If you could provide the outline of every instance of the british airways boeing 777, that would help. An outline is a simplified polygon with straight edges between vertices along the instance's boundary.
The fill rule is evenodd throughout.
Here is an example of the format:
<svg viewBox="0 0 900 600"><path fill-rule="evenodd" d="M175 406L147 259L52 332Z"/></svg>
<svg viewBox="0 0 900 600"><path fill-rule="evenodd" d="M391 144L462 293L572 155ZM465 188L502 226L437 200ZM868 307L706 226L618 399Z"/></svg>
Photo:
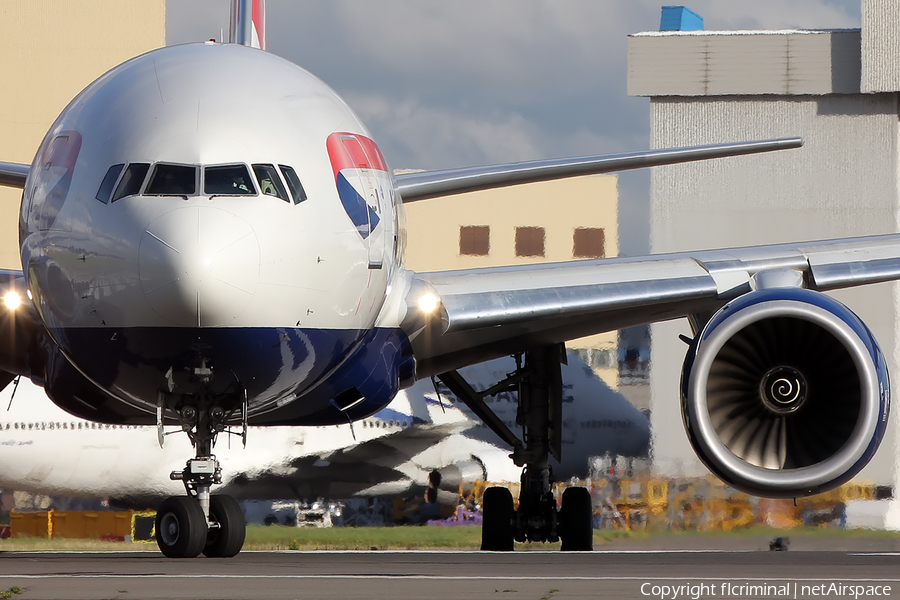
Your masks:
<svg viewBox="0 0 900 600"><path fill-rule="evenodd" d="M484 498L483 548L512 550L513 540L562 540L563 551L591 548L591 501L585 488L568 488L558 511L552 495L549 456L559 457L562 445L560 365L566 340L637 324L687 317L693 326L682 377L683 421L697 454L714 473L736 488L764 496L793 497L824 491L852 478L874 454L886 428L890 390L884 357L866 325L824 291L900 278L900 236L894 235L677 254L419 274L403 268L403 204L468 191L563 177L792 148L801 142L791 139L513 164L394 176L365 126L333 91L302 68L253 46L252 3L236 1L235 43L202 43L162 48L127 61L94 81L65 108L44 138L31 165L0 163L0 183L23 189L20 218L21 270L1 274L6 308L0 316L0 384L27 375L67 412L100 423L181 427L194 446L194 457L170 477L182 481L188 494L169 498L158 508L156 536L167 557L234 556L243 546L244 520L234 498L209 492L223 477L212 446L225 429L275 425L323 425L355 422L376 413L418 379L437 377L513 449L512 460L523 469L517 510L506 488L489 489ZM516 356L516 369L487 390L475 391L458 369L505 355ZM484 399L508 389L518 392L517 437Z"/></svg>

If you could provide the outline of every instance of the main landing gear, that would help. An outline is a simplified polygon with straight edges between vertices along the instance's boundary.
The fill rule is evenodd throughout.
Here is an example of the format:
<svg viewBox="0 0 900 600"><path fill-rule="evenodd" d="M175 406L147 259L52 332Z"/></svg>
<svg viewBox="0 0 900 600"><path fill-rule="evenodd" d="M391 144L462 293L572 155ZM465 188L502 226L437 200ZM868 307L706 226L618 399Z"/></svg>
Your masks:
<svg viewBox="0 0 900 600"><path fill-rule="evenodd" d="M474 390L456 370L440 375L441 381L499 436L513 447L512 458L517 466L523 466L518 510L514 510L513 497L507 488L494 487L486 490L483 497L482 550L512 551L515 541L554 542L562 540L562 551L591 551L593 535L591 498L586 488L568 488L564 493L559 511L552 493L553 477L548 458L552 454L558 461L561 453L562 397L561 361L565 360L565 349L563 345L533 347L524 353L524 368L518 355L517 370L495 386L481 392ZM518 390L517 424L523 427L523 440L518 439L484 402L485 397L512 390Z"/></svg>
<svg viewBox="0 0 900 600"><path fill-rule="evenodd" d="M169 497L159 507L155 522L157 543L163 554L171 558L191 558L203 554L208 557L232 557L239 553L245 540L246 524L241 508L235 499L226 495L210 495L210 487L221 482L221 467L211 451L218 433L225 431L228 418L236 407L229 411L207 398L202 397L191 402L181 401L181 405L175 408L181 421L182 428L189 436L195 448L195 458L188 460L184 470L173 472L170 477L183 482L188 496ZM244 424L243 436L246 443L246 400L240 403ZM162 441L162 414L165 400L161 395L158 422Z"/></svg>

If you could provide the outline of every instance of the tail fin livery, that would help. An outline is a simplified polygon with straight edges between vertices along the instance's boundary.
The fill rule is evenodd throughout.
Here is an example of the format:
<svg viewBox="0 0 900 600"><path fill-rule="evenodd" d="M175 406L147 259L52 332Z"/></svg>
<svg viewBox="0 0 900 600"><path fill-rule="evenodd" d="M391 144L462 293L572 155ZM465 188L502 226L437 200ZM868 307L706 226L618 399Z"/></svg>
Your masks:
<svg viewBox="0 0 900 600"><path fill-rule="evenodd" d="M265 20L265 0L232 0L229 42L245 45L264 50L266 49Z"/></svg>

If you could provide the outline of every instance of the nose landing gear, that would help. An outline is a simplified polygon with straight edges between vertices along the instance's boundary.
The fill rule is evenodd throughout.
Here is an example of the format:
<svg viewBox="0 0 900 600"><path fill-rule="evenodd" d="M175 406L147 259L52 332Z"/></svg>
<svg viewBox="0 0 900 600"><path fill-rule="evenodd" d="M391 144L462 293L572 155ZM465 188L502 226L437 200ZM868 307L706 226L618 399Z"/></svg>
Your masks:
<svg viewBox="0 0 900 600"><path fill-rule="evenodd" d="M232 557L239 553L245 540L246 523L239 504L231 496L210 494L211 485L222 483L220 464L212 452L217 434L224 430L228 414L219 404L199 403L208 405L199 410L194 404L182 406L178 412L183 430L188 434L195 448L195 458L188 460L184 470L171 472L170 478L183 481L187 496L168 497L160 506L155 521L157 543L163 554L170 558L193 558L202 553L208 557ZM244 435L246 436L246 400L243 404Z"/></svg>

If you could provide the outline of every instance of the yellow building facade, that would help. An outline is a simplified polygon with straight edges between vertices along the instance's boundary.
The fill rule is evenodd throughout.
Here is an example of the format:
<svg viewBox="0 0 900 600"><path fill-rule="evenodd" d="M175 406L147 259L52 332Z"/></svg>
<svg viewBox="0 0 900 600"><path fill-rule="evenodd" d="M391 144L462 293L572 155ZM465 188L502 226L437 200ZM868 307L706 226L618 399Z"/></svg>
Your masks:
<svg viewBox="0 0 900 600"><path fill-rule="evenodd" d="M405 206L407 220L406 267L419 272L567 261L618 256L618 178L614 175L579 177L468 193L411 203ZM614 389L618 388L617 331L568 342L566 346L579 350L600 376Z"/></svg>
<svg viewBox="0 0 900 600"><path fill-rule="evenodd" d="M0 97L0 120L3 124L0 139L0 160L30 164L45 134L61 111L86 86L109 69L135 56L165 45L165 0L3 0L0 4L0 22L3 26L0 44L6 90ZM0 186L0 268L20 268L17 225L21 191Z"/></svg>

